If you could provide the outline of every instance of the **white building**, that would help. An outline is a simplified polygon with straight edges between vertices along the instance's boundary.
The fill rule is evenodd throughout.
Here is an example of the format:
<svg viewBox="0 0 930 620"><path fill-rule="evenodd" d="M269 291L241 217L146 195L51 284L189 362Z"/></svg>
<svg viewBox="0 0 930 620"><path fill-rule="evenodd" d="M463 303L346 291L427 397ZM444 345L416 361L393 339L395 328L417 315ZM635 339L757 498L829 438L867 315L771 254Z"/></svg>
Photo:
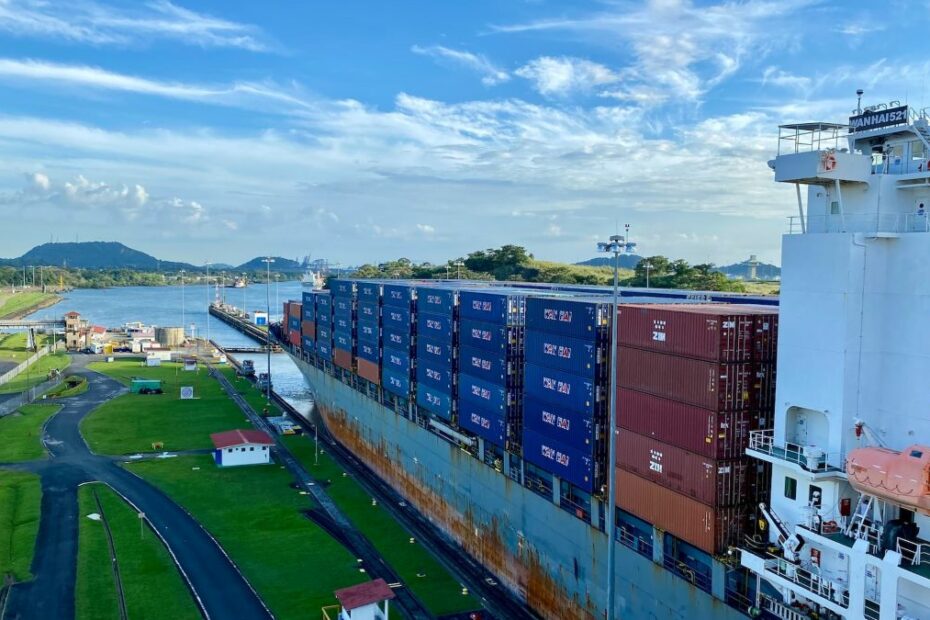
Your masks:
<svg viewBox="0 0 930 620"><path fill-rule="evenodd" d="M334 593L341 606L339 620L386 620L388 615L389 600L396 596L384 579L377 579L372 581L341 589Z"/></svg>
<svg viewBox="0 0 930 620"><path fill-rule="evenodd" d="M246 430L237 429L210 435L215 448L214 457L216 464L222 467L270 463L270 447L275 443L269 435L262 431L252 429Z"/></svg>

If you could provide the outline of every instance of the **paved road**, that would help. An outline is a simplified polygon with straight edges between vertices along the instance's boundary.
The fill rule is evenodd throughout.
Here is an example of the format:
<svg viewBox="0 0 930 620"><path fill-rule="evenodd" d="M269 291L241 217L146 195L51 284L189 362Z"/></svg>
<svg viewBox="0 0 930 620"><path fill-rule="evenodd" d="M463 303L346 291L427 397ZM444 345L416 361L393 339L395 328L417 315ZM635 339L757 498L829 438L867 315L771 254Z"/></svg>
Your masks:
<svg viewBox="0 0 930 620"><path fill-rule="evenodd" d="M271 618L270 614L258 596L216 543L194 519L158 489L120 467L112 458L94 455L87 447L79 431L79 423L93 408L126 391L119 383L83 368L89 358L78 356L70 372L85 375L90 389L83 395L61 401L64 406L47 424L45 442L51 454L51 459L12 466L40 474L43 488L42 511L32 572L37 577L32 581L14 586L10 593L4 620L55 620L74 617L74 591L76 572L78 525L77 487L80 483L95 480L108 484L144 512L151 525L166 541L186 575L205 616L215 618Z"/></svg>

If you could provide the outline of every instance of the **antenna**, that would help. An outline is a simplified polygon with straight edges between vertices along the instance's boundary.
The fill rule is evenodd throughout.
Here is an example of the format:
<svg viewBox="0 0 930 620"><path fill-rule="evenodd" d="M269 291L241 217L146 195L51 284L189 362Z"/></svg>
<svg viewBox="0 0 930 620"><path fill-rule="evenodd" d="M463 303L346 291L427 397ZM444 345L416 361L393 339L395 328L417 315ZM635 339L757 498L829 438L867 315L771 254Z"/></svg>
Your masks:
<svg viewBox="0 0 930 620"><path fill-rule="evenodd" d="M864 94L864 90L862 89L857 89L856 93L857 97L857 115L862 113L861 103L862 95Z"/></svg>

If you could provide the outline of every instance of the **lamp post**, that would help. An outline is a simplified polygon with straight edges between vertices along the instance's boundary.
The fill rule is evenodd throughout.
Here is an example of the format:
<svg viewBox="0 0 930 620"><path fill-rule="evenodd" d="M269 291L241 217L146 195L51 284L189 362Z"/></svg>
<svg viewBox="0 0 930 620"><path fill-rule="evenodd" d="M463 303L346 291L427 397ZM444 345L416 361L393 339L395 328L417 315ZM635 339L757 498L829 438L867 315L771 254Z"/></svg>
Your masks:
<svg viewBox="0 0 930 620"><path fill-rule="evenodd" d="M646 289L650 288L650 271L652 267L651 263L648 260L643 262L643 266L645 271L646 279Z"/></svg>
<svg viewBox="0 0 930 620"><path fill-rule="evenodd" d="M206 272L206 298L207 304L206 323L206 327L208 346L211 339L210 328L210 275L209 269L210 265L209 261L205 262Z"/></svg>
<svg viewBox="0 0 930 620"><path fill-rule="evenodd" d="M614 603L615 563L616 565L614 536L616 517L616 440L617 409L616 394L617 353L619 279L619 255L628 247L625 238L619 235L612 235L607 242L601 242L597 244L599 251L613 254L614 261L613 294L613 306L611 324L611 352L609 408L608 479L608 504L606 529L608 541L607 570L607 618L613 617Z"/></svg>
<svg viewBox="0 0 930 620"><path fill-rule="evenodd" d="M266 399L269 403L271 399L271 369L270 365L271 361L271 348L270 315L270 265L275 262L271 256L261 259L266 265L266 342L267 364Z"/></svg>
<svg viewBox="0 0 930 620"><path fill-rule="evenodd" d="M181 282L182 308L181 307L182 315L182 322L181 320L182 333L186 340L186 327L185 304L185 299L184 278L185 270L182 269L180 272Z"/></svg>
<svg viewBox="0 0 930 620"><path fill-rule="evenodd" d="M457 279L460 280L461 278L461 268L464 264L461 260L457 260L454 264L457 268Z"/></svg>

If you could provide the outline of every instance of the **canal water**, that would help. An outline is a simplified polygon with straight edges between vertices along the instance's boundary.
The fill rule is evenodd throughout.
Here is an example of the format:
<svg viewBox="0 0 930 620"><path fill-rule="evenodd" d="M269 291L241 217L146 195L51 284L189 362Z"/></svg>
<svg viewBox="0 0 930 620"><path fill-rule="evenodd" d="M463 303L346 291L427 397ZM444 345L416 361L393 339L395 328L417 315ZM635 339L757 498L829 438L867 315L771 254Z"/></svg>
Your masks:
<svg viewBox="0 0 930 620"><path fill-rule="evenodd" d="M154 287L124 287L104 289L77 289L64 294L61 302L33 313L29 318L59 318L66 312L77 311L92 324L116 328L135 321L161 327L177 327L183 324L189 336L210 337L222 346L258 346L254 341L207 313L208 304L218 296L230 304L251 311L266 309L266 286L254 284L243 288L216 288L203 285ZM279 353L271 355L271 372L275 391L303 413L308 414L312 407L312 397L302 375L287 354ZM303 289L299 281L275 283L269 289L272 320L280 320L283 302L287 300L300 300ZM253 359L257 372L265 371L268 362L264 354L233 354L239 359Z"/></svg>

